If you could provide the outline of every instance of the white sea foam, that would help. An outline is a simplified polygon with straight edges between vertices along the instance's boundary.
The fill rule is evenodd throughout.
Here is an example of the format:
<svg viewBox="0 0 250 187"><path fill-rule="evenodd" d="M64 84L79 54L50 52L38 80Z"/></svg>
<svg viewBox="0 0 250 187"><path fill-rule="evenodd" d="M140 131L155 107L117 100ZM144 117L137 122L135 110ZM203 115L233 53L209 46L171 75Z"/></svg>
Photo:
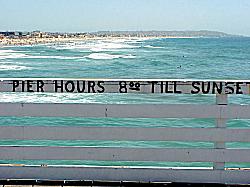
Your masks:
<svg viewBox="0 0 250 187"><path fill-rule="evenodd" d="M138 48L139 46L130 45L126 44L119 43L103 42L95 45L91 48L90 49L90 50L95 52L100 51L113 51L119 49L125 49Z"/></svg>
<svg viewBox="0 0 250 187"><path fill-rule="evenodd" d="M8 59L23 58L40 59L66 59L64 60L80 59L84 57L76 56L77 57L73 56L48 56L34 55L30 55L22 53L20 53L24 51L5 50L0 50L0 60L4 59Z"/></svg>
<svg viewBox="0 0 250 187"><path fill-rule="evenodd" d="M17 71L22 70L33 69L30 67L25 66L13 65L0 65L0 71L4 71L13 70Z"/></svg>
<svg viewBox="0 0 250 187"><path fill-rule="evenodd" d="M91 47L90 44L80 42L77 42L73 43L60 44L54 45L49 45L46 47L55 49L59 50L63 50L65 49L72 50L76 49L78 50L85 49L89 49Z"/></svg>
<svg viewBox="0 0 250 187"><path fill-rule="evenodd" d="M46 103L50 102L59 103L95 103L97 102L93 96L94 95L84 94L85 95L74 93L61 94L49 93L17 93L0 93L0 102L14 102L33 103Z"/></svg>
<svg viewBox="0 0 250 187"><path fill-rule="evenodd" d="M23 58L39 59L65 59L65 60L80 59L84 57L79 57L71 56L73 57L69 56L40 56L30 55Z"/></svg>
<svg viewBox="0 0 250 187"><path fill-rule="evenodd" d="M117 55L102 53L93 53L85 57L92 59L100 60L103 59L103 60L106 59L106 60L110 59L125 58L136 58L136 57L130 54L128 55Z"/></svg>
<svg viewBox="0 0 250 187"><path fill-rule="evenodd" d="M53 48L59 50L65 49L82 51L83 50L91 51L95 52L108 51L118 51L122 49L128 49L135 48L139 48L140 46L133 45L129 44L128 40L121 39L117 39L113 40L109 39L110 40L98 40L81 42L69 43L64 44L52 45L51 45L47 47Z"/></svg>
<svg viewBox="0 0 250 187"><path fill-rule="evenodd" d="M81 51L83 50L86 51L98 52L113 51L119 51L122 49L127 49L138 48L141 46L137 45L133 45L129 44L130 40L134 42L138 40L131 39L133 40L127 39L105 39L103 40L96 40L76 42L72 43L51 44L45 45L50 48L61 49L69 49ZM84 58L84 56L49 56L36 54L27 54L26 55L24 51L17 51L8 49L0 50L0 60L7 59L16 59L20 58L29 59L58 59L67 60L80 59ZM93 53L85 57L95 59L106 59L127 58L135 58L135 56L131 55L112 55L104 53Z"/></svg>
<svg viewBox="0 0 250 187"><path fill-rule="evenodd" d="M163 49L165 47L155 46L147 45L143 47L148 48L152 48L159 49Z"/></svg>
<svg viewBox="0 0 250 187"><path fill-rule="evenodd" d="M12 50L8 49L10 50L0 50L0 59L4 59L19 58L23 58L27 56L29 55L27 55L22 53L22 51L16 51Z"/></svg>
<svg viewBox="0 0 250 187"><path fill-rule="evenodd" d="M19 62L5 61L0 61L0 64L16 64L14 65L19 64L23 64L23 62Z"/></svg>

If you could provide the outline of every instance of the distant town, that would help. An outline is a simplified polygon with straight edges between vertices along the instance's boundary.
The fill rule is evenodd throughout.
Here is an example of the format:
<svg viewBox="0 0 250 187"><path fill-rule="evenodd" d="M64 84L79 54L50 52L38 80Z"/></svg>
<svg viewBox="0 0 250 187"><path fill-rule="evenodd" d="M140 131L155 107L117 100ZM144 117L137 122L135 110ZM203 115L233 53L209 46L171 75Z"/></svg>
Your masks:
<svg viewBox="0 0 250 187"><path fill-rule="evenodd" d="M59 37L65 38L70 37L68 38L81 37L230 37L235 36L237 35L232 35L221 32L213 31L209 31L203 30L201 31L109 31L87 32L78 32L74 33L58 32L50 32L34 31L30 32L14 31L8 31L0 32L0 39L7 38L21 38L19 37L27 38L31 38L35 37L42 38L61 38Z"/></svg>
<svg viewBox="0 0 250 187"><path fill-rule="evenodd" d="M61 42L66 41L99 38L122 37L150 37L179 38L202 38L211 37L215 38L222 37L239 37L238 35L234 35L228 34L222 32L202 30L200 31L109 31L87 32L78 32L74 33L60 32L43 32L38 30L30 32L18 31L4 31L0 32L0 45L18 45L35 44L40 43Z"/></svg>

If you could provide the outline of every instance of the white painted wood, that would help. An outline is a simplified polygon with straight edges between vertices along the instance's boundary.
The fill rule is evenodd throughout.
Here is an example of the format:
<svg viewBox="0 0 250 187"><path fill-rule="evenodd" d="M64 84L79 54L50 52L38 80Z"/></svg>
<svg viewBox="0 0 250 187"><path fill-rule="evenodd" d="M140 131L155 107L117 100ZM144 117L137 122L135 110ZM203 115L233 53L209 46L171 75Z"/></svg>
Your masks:
<svg viewBox="0 0 250 187"><path fill-rule="evenodd" d="M226 119L224 119L218 118L220 119L216 119L216 127L220 129L225 129L226 127ZM218 149L224 149L226 148L225 141L218 141L214 143L214 147ZM225 162L215 162L214 165L214 169L220 170L224 170L225 164Z"/></svg>
<svg viewBox="0 0 250 187"><path fill-rule="evenodd" d="M205 149L198 148L194 149L188 148L178 148L180 149L172 148L130 148L96 147L57 147L51 146L47 147L43 146L0 146L0 160L99 160L122 161L162 161L173 162L177 161L182 162L250 162L250 149Z"/></svg>
<svg viewBox="0 0 250 187"><path fill-rule="evenodd" d="M221 114L220 118L225 119L250 119L250 105L235 105L231 104L233 105L219 105L221 110Z"/></svg>
<svg viewBox="0 0 250 187"><path fill-rule="evenodd" d="M216 104L219 105L227 105L228 103L228 98L226 94L222 94L218 95L217 93L216 98ZM226 119L221 117L216 119L216 127L222 129L220 128L225 129L226 127ZM226 148L225 143L224 141L218 141L214 143L214 147L218 149L224 149ZM225 164L225 162L215 162L214 165L214 169L219 170L224 170Z"/></svg>
<svg viewBox="0 0 250 187"><path fill-rule="evenodd" d="M70 126L0 126L0 138L3 140L9 139L28 140L123 140L138 141L142 140L149 141L186 141L223 142L250 142L250 129L246 129L206 128L163 128L165 127L157 128L151 128L129 127L92 127Z"/></svg>
<svg viewBox="0 0 250 187"><path fill-rule="evenodd" d="M216 104L219 105L227 105L228 103L228 95L226 94L216 94Z"/></svg>
<svg viewBox="0 0 250 187"><path fill-rule="evenodd" d="M133 118L223 118L240 119L250 118L250 105L206 105L184 104L168 104L170 105L162 104L79 104L57 103L0 103L0 116L26 116L49 117L110 117Z"/></svg>
<svg viewBox="0 0 250 187"><path fill-rule="evenodd" d="M105 89L104 93L120 93L120 83L126 83L128 88L127 92L132 93L152 93L152 82L154 82L154 93L162 93L161 84L162 81L165 88L167 81L168 85L168 91L173 92L174 90L173 88L175 83L177 86L176 90L180 90L182 93L189 94L194 94L190 91L195 89L194 88L191 83L197 83L206 85L215 83L219 85L221 82L224 86L228 82L233 87L234 91L239 87L239 92L245 94L249 94L249 88L250 80L209 80L175 79L65 79L61 78L57 79L49 78L44 79L42 78L0 78L0 92L10 92L14 91L13 88L13 81L19 81L19 86L15 88L15 92L27 92L32 91L37 92L37 81L44 81L43 92L55 92L55 80L58 86L61 84L61 81L65 84L70 81L73 81L75 86L78 82L86 81L84 83L90 82L94 82L96 86L98 82L102 82L102 84ZM129 82L140 83L140 90L129 89ZM24 81L24 89L21 88L22 82L20 81ZM93 92L87 89L87 86L84 92ZM214 94L210 88L210 91L206 94L210 93ZM64 88L62 92L67 92ZM30 85L29 89L26 85ZM75 88L74 92L78 92ZM202 94L201 92L197 94Z"/></svg>
<svg viewBox="0 0 250 187"><path fill-rule="evenodd" d="M58 167L30 167L24 166L22 167L0 167L0 178L5 179L13 178L16 179L38 179L61 180L93 180L116 181L126 181L157 182L176 182L199 183L209 183L244 184L250 184L250 170L219 170L197 169L175 169L153 168L125 167Z"/></svg>
<svg viewBox="0 0 250 187"><path fill-rule="evenodd" d="M41 103L37 104L33 103L22 103L24 104L16 103L0 103L0 115L3 116L49 116L82 117L143 117L147 118L154 117L152 118L167 117L193 117L212 118L221 116L219 115L220 108L214 105L209 106L189 105L174 105L140 104L68 104L58 103L54 104L50 103Z"/></svg>
<svg viewBox="0 0 250 187"><path fill-rule="evenodd" d="M178 149L156 148L118 148L96 147L21 147L0 146L0 159L7 160L95 160L128 161L163 161L172 162L176 161L185 162L214 162L214 170L172 170L153 168L144 169L140 168L89 167L81 168L49 167L0 167L0 178L27 178L52 179L101 180L120 180L153 181L190 182L243 183L250 183L250 171L224 171L224 162L250 162L250 149L225 149L225 142L241 141L246 142L250 141L249 129L226 129L226 119L250 119L250 105L227 105L227 92L224 88L221 95L217 95L216 105L202 105L184 104L180 105L138 104L115 105L106 104L40 104L0 103L0 116L31 116L86 117L125 117L160 118L216 118L216 128L202 129L180 128L140 128L118 127L10 127L0 126L0 139L24 139L33 140L46 139L55 140L66 139L71 140L75 139L100 140L157 140L204 141L210 141L215 142L215 149ZM167 88L169 93L174 92L175 88L180 93L193 94L194 87L193 83L208 85L213 83L225 85L230 82L232 87L239 90L237 94L250 94L250 80L205 80L133 79L24 79L0 79L0 92L39 92L37 80L42 80L44 84L43 92L55 92L55 83L64 85L70 82L75 85L79 82L83 85L83 81L87 84L91 82L96 85L101 81L101 86L96 88L86 87L84 92L95 92L116 93L126 92L133 93L165 93ZM129 82L140 83L140 89L136 90L129 87ZM13 80L18 80L20 85L13 89ZM126 84L126 88L121 89L121 83ZM213 92L209 90L208 94L217 94L217 91ZM56 92L67 92L64 86L61 91Z"/></svg>

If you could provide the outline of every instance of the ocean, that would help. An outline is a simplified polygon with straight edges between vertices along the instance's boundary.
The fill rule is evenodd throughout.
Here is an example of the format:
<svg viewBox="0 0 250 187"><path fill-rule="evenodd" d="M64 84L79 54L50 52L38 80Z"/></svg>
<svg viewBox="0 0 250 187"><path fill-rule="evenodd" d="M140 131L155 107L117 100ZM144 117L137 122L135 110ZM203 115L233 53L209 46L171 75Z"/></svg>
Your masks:
<svg viewBox="0 0 250 187"><path fill-rule="evenodd" d="M28 77L37 78L139 78L186 79L227 79L250 80L250 38L244 37L236 38L160 38L151 39L139 38L90 40L61 43L42 44L26 46L9 46L0 48L0 78ZM64 103L158 103L164 104L183 103L199 103L210 104L215 103L215 95L204 95L142 94L86 94L22 93L0 93L0 102L26 102L45 103L49 102ZM130 119L108 118L68 118L0 117L0 125L21 125L34 126L38 125L55 126L115 126L138 127L213 127L216 121L212 119L144 119L140 118ZM0 140L0 145L32 145L53 146L57 145L68 146L94 146L117 147L196 147L213 147L213 143L200 142L154 141L51 141L34 141ZM12 163L38 165L42 164L57 165L102 165L147 166L171 167L176 166L212 166L212 163L148 162L71 161L14 161L2 160L0 163ZM250 95L229 95L229 104L250 104ZM228 128L250 128L250 120L228 120L227 124ZM250 143L236 143L227 143L226 147L233 148L250 148ZM250 167L250 163L227 163L227 167Z"/></svg>

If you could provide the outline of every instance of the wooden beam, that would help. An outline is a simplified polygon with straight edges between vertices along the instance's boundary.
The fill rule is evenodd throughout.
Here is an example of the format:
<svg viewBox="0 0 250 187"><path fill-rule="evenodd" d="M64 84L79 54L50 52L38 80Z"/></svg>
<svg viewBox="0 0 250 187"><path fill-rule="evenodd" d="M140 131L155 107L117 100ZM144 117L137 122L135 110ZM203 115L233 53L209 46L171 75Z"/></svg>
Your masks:
<svg viewBox="0 0 250 187"><path fill-rule="evenodd" d="M117 140L140 141L184 141L217 142L250 142L250 129L233 129L221 128L223 129L215 128L171 128L167 127L153 128L129 127L95 127L73 126L0 126L0 136L1 140L13 139L20 140Z"/></svg>
<svg viewBox="0 0 250 187"><path fill-rule="evenodd" d="M197 149L189 148L132 148L101 147L62 147L48 146L50 147L42 146L0 146L0 160L98 160L121 161L155 161L178 162L250 162L250 149L215 149L195 148Z"/></svg>
<svg viewBox="0 0 250 187"><path fill-rule="evenodd" d="M58 180L94 180L117 181L130 181L153 182L176 182L199 183L212 183L235 184L250 184L250 170L219 170L197 169L175 169L153 168L125 167L63 167L57 166L59 167L30 167L24 166L20 167L16 167L0 167L0 179L35 179Z"/></svg>
<svg viewBox="0 0 250 187"><path fill-rule="evenodd" d="M21 116L54 117L98 117L133 118L218 118L241 119L250 118L250 105L207 105L185 104L79 104L57 103L0 103L0 116Z"/></svg>

